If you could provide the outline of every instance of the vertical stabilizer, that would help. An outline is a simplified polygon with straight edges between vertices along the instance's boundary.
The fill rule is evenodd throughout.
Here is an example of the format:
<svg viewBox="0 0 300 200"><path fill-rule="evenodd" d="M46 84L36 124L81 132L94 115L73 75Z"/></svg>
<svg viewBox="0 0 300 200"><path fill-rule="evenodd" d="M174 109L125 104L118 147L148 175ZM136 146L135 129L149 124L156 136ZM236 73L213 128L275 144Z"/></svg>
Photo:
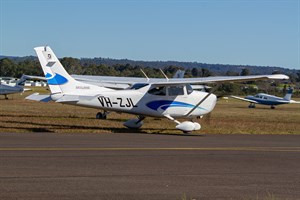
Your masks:
<svg viewBox="0 0 300 200"><path fill-rule="evenodd" d="M71 94L95 94L95 92L101 92L111 90L106 88L88 84L81 82L77 81L69 75L53 52L50 47L47 46L43 47L37 47L33 49L35 50L43 70L45 76L52 94L68 93Z"/></svg>
<svg viewBox="0 0 300 200"><path fill-rule="evenodd" d="M290 88L287 90L287 93L283 98L286 100L290 101L292 96L293 90L294 89Z"/></svg>

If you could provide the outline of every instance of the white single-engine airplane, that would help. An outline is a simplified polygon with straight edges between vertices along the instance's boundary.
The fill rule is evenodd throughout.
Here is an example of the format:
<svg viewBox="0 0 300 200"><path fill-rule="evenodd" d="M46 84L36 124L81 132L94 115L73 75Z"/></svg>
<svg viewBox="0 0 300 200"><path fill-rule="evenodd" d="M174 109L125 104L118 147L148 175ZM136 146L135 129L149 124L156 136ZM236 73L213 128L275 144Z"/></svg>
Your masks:
<svg viewBox="0 0 300 200"><path fill-rule="evenodd" d="M21 93L25 91L29 91L31 89L26 89L24 88L24 84L26 80L22 75L21 79L20 79L15 83L17 84L13 86L2 83L0 83L0 95L4 95L6 100L7 99L8 99L7 95L17 93Z"/></svg>
<svg viewBox="0 0 300 200"><path fill-rule="evenodd" d="M189 84L195 84L242 81L269 79L288 79L289 77L285 75L266 75L244 76L233 77L233 76L198 78L183 78L171 79L153 80L148 78L143 82L134 84L130 89L122 90L116 90L87 83L78 81L71 77L65 70L49 46L44 47L36 47L35 49L51 92L51 95L43 95L33 94L26 99L41 101L47 101L52 100L56 102L61 103L93 108L100 109L107 111L123 112L126 113L135 114L139 117L128 121L123 124L129 128L139 128L143 125L143 120L146 116L163 117L173 121L177 124L176 128L184 132L190 132L201 128L200 124L195 122L189 121L179 122L175 118L187 118L191 120L195 118L209 113L214 109L217 99L214 94L200 91L194 91Z"/></svg>
<svg viewBox="0 0 300 200"><path fill-rule="evenodd" d="M292 87L287 90L287 93L283 98L276 96L271 95L263 93L259 93L254 96L250 95L243 98L235 96L231 96L231 97L236 99L245 101L250 102L249 108L255 108L255 104L259 104L271 106L271 109L275 109L275 106L278 105L293 103L300 103L300 102L292 100L291 99L293 91Z"/></svg>

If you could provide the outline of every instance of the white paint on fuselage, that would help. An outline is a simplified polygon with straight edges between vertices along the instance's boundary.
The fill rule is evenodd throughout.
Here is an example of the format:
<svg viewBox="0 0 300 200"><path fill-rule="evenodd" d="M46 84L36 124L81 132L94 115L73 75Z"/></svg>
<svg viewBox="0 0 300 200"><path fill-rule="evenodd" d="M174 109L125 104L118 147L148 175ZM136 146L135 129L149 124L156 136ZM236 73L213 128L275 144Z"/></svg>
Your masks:
<svg viewBox="0 0 300 200"><path fill-rule="evenodd" d="M145 87L138 90L118 90L102 92L97 95L92 99L84 99L79 96L79 101L75 104L80 106L101 109L109 111L122 112L141 115L159 117L163 117L166 115L176 118L181 117L193 117L205 115L213 110L216 104L217 98L213 93L204 101L188 116L186 116L202 99L206 97L208 93L199 91L194 91L191 93L189 95L184 87L184 95L170 96L168 95L162 96L150 94L147 91L151 88L151 84ZM70 102L71 105L75 103Z"/></svg>

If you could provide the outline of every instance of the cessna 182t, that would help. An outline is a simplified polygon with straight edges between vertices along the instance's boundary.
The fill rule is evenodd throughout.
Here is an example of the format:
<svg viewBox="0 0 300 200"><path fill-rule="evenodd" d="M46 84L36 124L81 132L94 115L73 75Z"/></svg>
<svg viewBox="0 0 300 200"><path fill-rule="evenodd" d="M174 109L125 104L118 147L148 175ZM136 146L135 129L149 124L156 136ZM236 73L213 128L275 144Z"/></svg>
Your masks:
<svg viewBox="0 0 300 200"><path fill-rule="evenodd" d="M137 115L139 117L128 121L123 124L129 128L141 128L145 116L164 117L176 123L176 128L184 132L190 132L202 128L198 122L189 121L195 118L210 113L214 108L216 104L217 98L214 94L200 91L194 91L189 84L197 84L242 81L269 79L288 79L287 75L266 75L244 76L229 76L217 77L195 78L159 79L152 80L148 78L142 82L134 84L131 88L123 90L116 90L91 84L84 82L78 81L71 77L65 70L49 46L44 47L36 47L35 50L50 88L51 94L46 96L36 94L30 95L27 99L39 101L47 101L52 100L56 102L61 103L93 108L100 109L107 111L123 112ZM176 118L186 118L190 120L179 122Z"/></svg>

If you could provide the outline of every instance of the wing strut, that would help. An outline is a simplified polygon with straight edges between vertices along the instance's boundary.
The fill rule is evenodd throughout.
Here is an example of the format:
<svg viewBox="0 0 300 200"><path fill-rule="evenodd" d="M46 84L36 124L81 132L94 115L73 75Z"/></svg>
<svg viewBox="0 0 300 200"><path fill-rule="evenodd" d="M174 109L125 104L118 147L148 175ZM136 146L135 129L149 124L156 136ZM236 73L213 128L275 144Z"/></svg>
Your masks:
<svg viewBox="0 0 300 200"><path fill-rule="evenodd" d="M146 77L147 81L148 83L150 79L149 78L146 74L142 69L140 69L144 76Z"/></svg>
<svg viewBox="0 0 300 200"><path fill-rule="evenodd" d="M168 82L169 80L169 79L165 73L164 73L162 69L160 69L161 72L166 79Z"/></svg>
<svg viewBox="0 0 300 200"><path fill-rule="evenodd" d="M186 117L190 115L197 107L201 105L201 103L202 103L214 92L220 87L220 84L216 84L218 85L210 91L202 100L201 98L201 101L190 110L185 116Z"/></svg>

